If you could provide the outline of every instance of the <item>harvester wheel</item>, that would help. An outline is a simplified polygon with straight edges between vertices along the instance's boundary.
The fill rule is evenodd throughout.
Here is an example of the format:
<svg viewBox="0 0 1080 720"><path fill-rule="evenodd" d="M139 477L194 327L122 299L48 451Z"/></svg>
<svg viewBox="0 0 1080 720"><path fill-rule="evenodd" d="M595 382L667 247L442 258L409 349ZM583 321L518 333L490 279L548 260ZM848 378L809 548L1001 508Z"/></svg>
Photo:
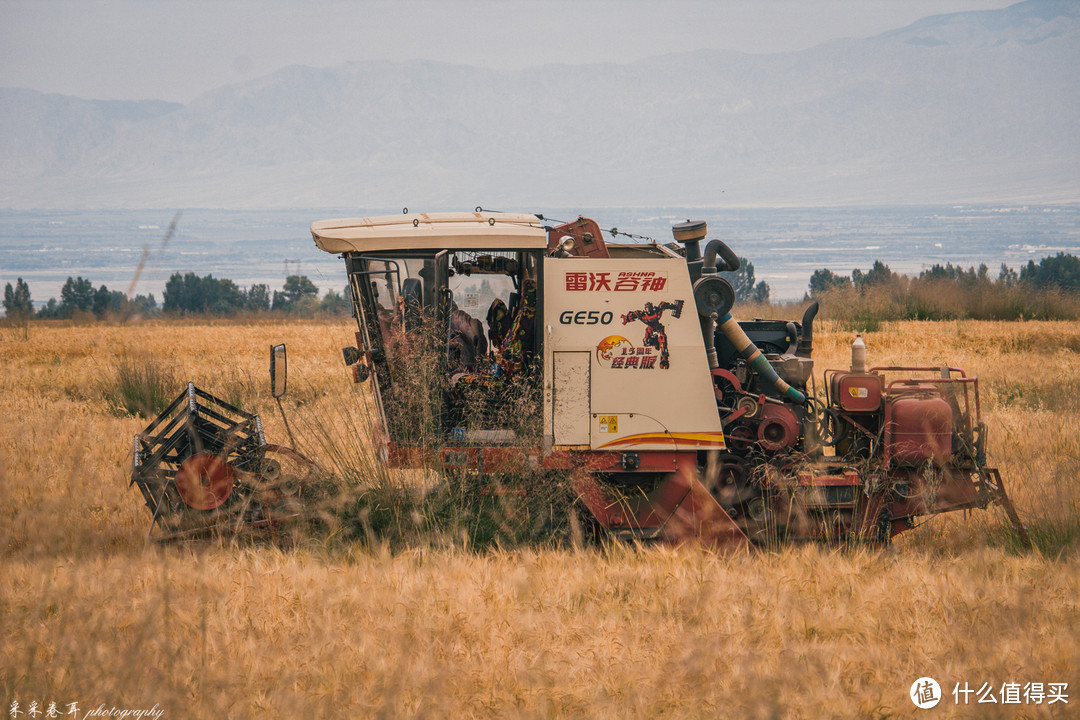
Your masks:
<svg viewBox="0 0 1080 720"><path fill-rule="evenodd" d="M725 437L729 444L729 449L732 453L745 454L750 450L757 439L757 435L754 427L743 422L738 422L729 428L725 428Z"/></svg>
<svg viewBox="0 0 1080 720"><path fill-rule="evenodd" d="M288 494L299 494L303 488L316 478L319 469L317 465L290 447L272 444L267 444L265 448L265 454L260 474L265 485Z"/></svg>
<svg viewBox="0 0 1080 720"><path fill-rule="evenodd" d="M269 444L264 447L264 456L257 472L246 478L250 489L242 515L245 521L257 524L264 524L297 517L300 513L302 493L318 475L319 470L317 465L293 449L285 446Z"/></svg>
<svg viewBox="0 0 1080 720"><path fill-rule="evenodd" d="M736 508L757 494L757 490L750 486L750 475L746 460L741 456L731 453L721 453L716 471L716 477L712 484L711 491L721 505L726 509Z"/></svg>

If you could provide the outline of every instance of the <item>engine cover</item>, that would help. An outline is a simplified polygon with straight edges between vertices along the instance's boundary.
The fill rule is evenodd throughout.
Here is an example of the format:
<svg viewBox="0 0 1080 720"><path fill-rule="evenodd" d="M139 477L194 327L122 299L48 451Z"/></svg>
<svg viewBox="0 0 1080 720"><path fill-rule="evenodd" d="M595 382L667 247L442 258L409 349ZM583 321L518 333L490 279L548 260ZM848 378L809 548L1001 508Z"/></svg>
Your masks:
<svg viewBox="0 0 1080 720"><path fill-rule="evenodd" d="M805 388L813 372L813 363L812 359L785 353L781 355L766 355L766 358L780 377L791 386L800 389Z"/></svg>

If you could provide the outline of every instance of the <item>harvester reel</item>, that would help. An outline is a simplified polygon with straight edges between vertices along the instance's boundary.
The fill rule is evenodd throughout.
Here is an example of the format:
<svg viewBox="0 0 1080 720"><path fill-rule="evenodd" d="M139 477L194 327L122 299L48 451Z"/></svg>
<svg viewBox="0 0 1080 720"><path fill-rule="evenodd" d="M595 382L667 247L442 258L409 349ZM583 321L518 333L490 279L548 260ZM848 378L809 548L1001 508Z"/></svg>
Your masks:
<svg viewBox="0 0 1080 720"><path fill-rule="evenodd" d="M318 467L291 448L265 443L259 416L245 412L189 384L187 389L135 439L131 484L137 484L152 514L150 533L158 528L158 539L167 540L229 534L251 528L274 527L300 516L300 494L316 477Z"/></svg>

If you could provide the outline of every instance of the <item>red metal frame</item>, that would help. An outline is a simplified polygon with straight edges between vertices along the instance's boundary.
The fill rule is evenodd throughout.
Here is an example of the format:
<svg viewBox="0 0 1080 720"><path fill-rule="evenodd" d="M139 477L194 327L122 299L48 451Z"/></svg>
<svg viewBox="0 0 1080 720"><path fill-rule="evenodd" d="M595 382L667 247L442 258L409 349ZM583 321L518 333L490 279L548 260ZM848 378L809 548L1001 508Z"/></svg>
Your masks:
<svg viewBox="0 0 1080 720"><path fill-rule="evenodd" d="M750 547L748 539L698 478L698 451L651 451L635 452L637 467L630 472L623 467L624 452L596 451L554 451L544 458L539 448L484 446L449 447L438 450L400 446L388 443L388 459L391 467L405 468L432 467L440 468L453 467L484 473L498 474L518 472L527 468L571 471L571 487L600 524L617 533L627 533L644 539L657 538L678 542L693 538L707 543L734 548ZM605 473L663 474L666 478L650 492L633 495L614 493L603 485L599 477Z"/></svg>

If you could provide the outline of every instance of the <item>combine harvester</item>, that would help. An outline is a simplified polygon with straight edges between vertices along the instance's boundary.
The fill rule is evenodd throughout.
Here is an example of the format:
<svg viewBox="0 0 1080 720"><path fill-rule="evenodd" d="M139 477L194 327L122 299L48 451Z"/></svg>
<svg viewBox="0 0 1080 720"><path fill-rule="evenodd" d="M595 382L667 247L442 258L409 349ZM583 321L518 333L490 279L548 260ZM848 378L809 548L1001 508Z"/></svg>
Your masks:
<svg viewBox="0 0 1080 720"><path fill-rule="evenodd" d="M358 321L357 346L343 349L354 380L369 383L378 413L377 436L390 467L462 471L503 479L505 488L523 473L567 472L578 502L607 534L628 539L688 540L730 547L798 540L887 542L926 516L1000 503L1019 534L1025 532L995 468L988 467L977 379L949 366L867 367L861 338L853 346L851 368L826 370L819 390L812 371L814 302L799 322L732 319L733 287L717 273L739 269L739 259L721 240L705 240L707 224L687 221L673 227L676 243L607 243L593 219L553 225L539 215L484 212L412 214L315 222L310 228L317 246L344 259ZM259 419L191 385L135 440L132 482L140 488L160 539L204 537L279 526L299 518L304 487L318 475L315 465L291 449L266 443ZM271 382L275 399L285 392L284 345L271 350ZM425 404L423 424L411 411Z"/></svg>
<svg viewBox="0 0 1080 720"><path fill-rule="evenodd" d="M554 226L539 215L477 211L315 221L310 228L317 247L344 258L358 321L357 346L343 349L355 380L372 384L387 461L398 468L456 468L496 476L537 469L569 472L575 493L599 526L616 537L678 541L693 537L721 546L799 540L887 542L926 516L1000 503L1020 534L1024 532L996 469L987 466L977 378L948 366L866 367L861 338L854 344L851 368L826 370L820 390L813 377L813 321L819 305L811 303L800 322L732 319L733 287L717 273L739 269L739 259L721 240L705 241L706 223L690 221L673 226L676 243L606 243L596 222L586 218ZM461 388L505 402L506 387L534 388L540 433L533 436L464 416ZM419 368L393 359L422 345L433 330L439 351L422 370L437 404L435 435L419 443L400 412L400 394L415 393Z"/></svg>

